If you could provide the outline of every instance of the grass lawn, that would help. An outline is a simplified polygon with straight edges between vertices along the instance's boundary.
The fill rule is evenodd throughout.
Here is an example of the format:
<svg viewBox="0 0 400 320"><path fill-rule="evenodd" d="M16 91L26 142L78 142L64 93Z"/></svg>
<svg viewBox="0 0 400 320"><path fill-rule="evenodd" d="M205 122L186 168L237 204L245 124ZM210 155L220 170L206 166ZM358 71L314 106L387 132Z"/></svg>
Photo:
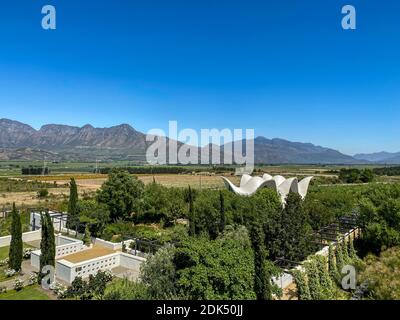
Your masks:
<svg viewBox="0 0 400 320"><path fill-rule="evenodd" d="M50 300L50 299L46 294L41 291L39 285L36 285L32 286L25 287L21 290L17 292L18 291L12 290L5 292L7 293L0 294L0 300Z"/></svg>
<svg viewBox="0 0 400 320"><path fill-rule="evenodd" d="M6 247L0 247L0 260L4 260L4 259L8 258L9 252L9 246L4 246ZM37 249L25 243L23 243L23 248L26 249Z"/></svg>
<svg viewBox="0 0 400 320"><path fill-rule="evenodd" d="M9 254L9 246L5 246L7 247L0 247L0 260L3 260L7 258Z"/></svg>
<svg viewBox="0 0 400 320"><path fill-rule="evenodd" d="M8 258L9 254L9 246L5 246L7 247L0 247L0 260L4 260L4 259ZM5 266L0 267L0 282L7 280L13 279L13 277L6 277L4 273L4 269L5 271L8 267L7 265ZM24 248L34 248L29 245L25 243L23 245Z"/></svg>

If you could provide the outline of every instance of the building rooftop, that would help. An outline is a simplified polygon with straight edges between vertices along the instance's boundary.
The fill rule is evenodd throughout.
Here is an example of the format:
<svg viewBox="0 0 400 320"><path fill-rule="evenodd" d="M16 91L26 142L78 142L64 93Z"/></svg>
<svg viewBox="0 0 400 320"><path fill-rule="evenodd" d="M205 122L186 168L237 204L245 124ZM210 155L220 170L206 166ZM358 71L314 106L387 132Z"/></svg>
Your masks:
<svg viewBox="0 0 400 320"><path fill-rule="evenodd" d="M99 245L94 245L92 248L80 251L76 253L69 255L60 257L58 260L64 260L68 261L72 263L77 263L104 256L117 252L116 250L109 249Z"/></svg>

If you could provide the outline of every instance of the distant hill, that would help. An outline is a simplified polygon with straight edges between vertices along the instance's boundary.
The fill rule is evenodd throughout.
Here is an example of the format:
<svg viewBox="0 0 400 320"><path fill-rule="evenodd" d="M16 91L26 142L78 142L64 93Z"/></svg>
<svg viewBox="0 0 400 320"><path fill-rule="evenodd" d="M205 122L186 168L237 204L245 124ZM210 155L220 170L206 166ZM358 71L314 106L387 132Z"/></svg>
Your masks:
<svg viewBox="0 0 400 320"><path fill-rule="evenodd" d="M42 161L44 159L51 161L58 161L63 160L63 157L57 154L47 151L28 148L18 148L16 149L0 149L0 160L4 161L5 160L14 160L27 161L38 160Z"/></svg>
<svg viewBox="0 0 400 320"><path fill-rule="evenodd" d="M400 164L400 152L395 153L391 153L382 151L382 152L373 153L367 154L358 154L354 155L354 158L358 160L365 160L376 163L385 164Z"/></svg>
<svg viewBox="0 0 400 320"><path fill-rule="evenodd" d="M293 142L277 138L272 139L268 139L264 137L257 137L255 140L255 163L286 163L309 164L353 164L359 162L366 162L364 161L356 161L353 157L343 154L336 150L319 146L309 143Z"/></svg>
<svg viewBox="0 0 400 320"><path fill-rule="evenodd" d="M45 158L56 160L79 160L91 161L95 159L110 160L133 160L144 161L146 149L150 143L146 142L146 135L136 130L128 124L123 124L107 128L96 128L88 124L82 127L54 124L43 125L38 131L26 124L7 119L0 119L0 159L36 160ZM293 142L281 139L268 139L264 137L257 137L254 142L256 163L275 164L279 163L298 164L346 164L367 163L368 159L358 159L341 153L333 149L319 146L309 143ZM208 148L215 150L220 147L209 144Z"/></svg>

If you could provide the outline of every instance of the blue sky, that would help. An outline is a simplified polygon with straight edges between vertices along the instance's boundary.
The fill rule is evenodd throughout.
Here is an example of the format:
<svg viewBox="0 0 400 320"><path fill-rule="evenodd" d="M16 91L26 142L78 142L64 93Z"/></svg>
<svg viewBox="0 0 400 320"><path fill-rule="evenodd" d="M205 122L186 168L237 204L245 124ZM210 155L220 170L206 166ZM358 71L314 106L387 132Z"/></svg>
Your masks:
<svg viewBox="0 0 400 320"><path fill-rule="evenodd" d="M180 128L244 128L254 128L257 136L276 137L328 146L349 154L378 151L400 151L400 59L400 1L376 0L361 1L311 0L250 1L166 0L126 1L120 0L89 1L67 0L9 0L2 2L0 13L0 117L10 118L30 124L37 128L46 123L62 123L81 126L87 123L100 127L128 123L144 133L153 128L167 129L169 120L177 120ZM46 31L41 28L41 7L50 3L57 8L57 31ZM357 12L357 30L345 31L341 28L341 7L346 4L355 5Z"/></svg>

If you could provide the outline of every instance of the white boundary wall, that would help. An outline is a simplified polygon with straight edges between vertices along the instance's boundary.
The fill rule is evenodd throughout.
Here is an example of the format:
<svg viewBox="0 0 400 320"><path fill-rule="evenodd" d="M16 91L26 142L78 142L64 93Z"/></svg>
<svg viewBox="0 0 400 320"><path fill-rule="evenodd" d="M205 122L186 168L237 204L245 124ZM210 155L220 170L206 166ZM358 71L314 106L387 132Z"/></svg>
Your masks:
<svg viewBox="0 0 400 320"><path fill-rule="evenodd" d="M38 270L40 269L40 256L41 252L40 250L36 250L32 252L31 253L31 259L30 257L31 266Z"/></svg>
<svg viewBox="0 0 400 320"><path fill-rule="evenodd" d="M110 242L99 238L95 238L94 240L94 244L97 245L99 245L112 250L121 250L122 248L122 244L121 242L117 243Z"/></svg>
<svg viewBox="0 0 400 320"><path fill-rule="evenodd" d="M94 244L99 245L112 250L122 250L122 248L123 242L126 246L126 248L129 248L130 243L135 241L131 239L121 242L116 243L104 240L99 238L95 238L94 240Z"/></svg>
<svg viewBox="0 0 400 320"><path fill-rule="evenodd" d="M78 240L60 235L55 235L56 249L56 259L64 256L68 255L87 249L81 240ZM39 270L40 266L40 260L41 250L36 250L31 253L31 265L35 268ZM56 245L60 243L63 245Z"/></svg>
<svg viewBox="0 0 400 320"><path fill-rule="evenodd" d="M125 253L120 253L120 266L123 267L130 269L134 269L138 270L140 269L140 265L147 259L140 257Z"/></svg>
<svg viewBox="0 0 400 320"><path fill-rule="evenodd" d="M57 258L75 253L79 251L81 251L88 247L84 246L82 241L78 240L78 241L73 243L57 246L56 247L56 258Z"/></svg>
<svg viewBox="0 0 400 320"><path fill-rule="evenodd" d="M22 234L22 238L23 242L29 242L39 240L41 239L41 231L39 230L34 231L26 232ZM2 247L9 246L11 242L11 235L8 236L0 237L0 247Z"/></svg>

